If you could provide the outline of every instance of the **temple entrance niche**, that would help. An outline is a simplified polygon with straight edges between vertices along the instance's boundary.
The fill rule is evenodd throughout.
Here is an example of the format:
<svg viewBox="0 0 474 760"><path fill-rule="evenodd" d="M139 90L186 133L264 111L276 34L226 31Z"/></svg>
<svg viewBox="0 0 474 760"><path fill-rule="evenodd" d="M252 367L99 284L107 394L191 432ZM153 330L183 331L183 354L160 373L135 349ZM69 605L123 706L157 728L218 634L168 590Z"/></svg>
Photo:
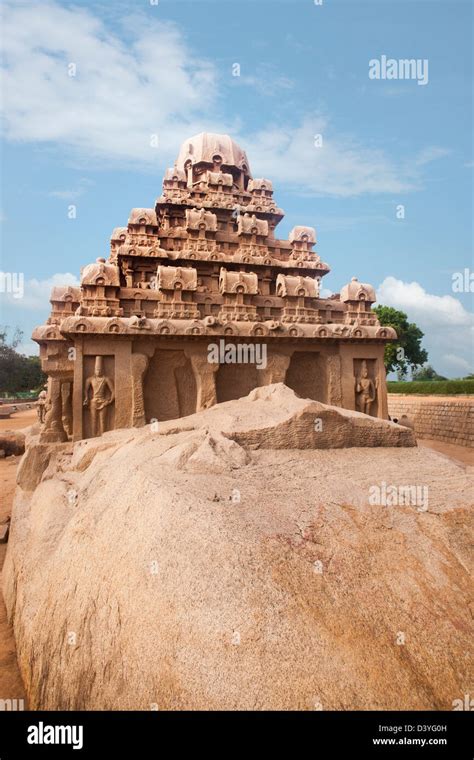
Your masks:
<svg viewBox="0 0 474 760"><path fill-rule="evenodd" d="M171 350L157 349L150 361L144 381L144 395L146 422L150 423L153 418L163 421L193 414L196 410L197 392L196 384L190 360L182 350Z"/></svg>
<svg viewBox="0 0 474 760"><path fill-rule="evenodd" d="M326 376L322 361L321 355L317 352L311 352L295 351L292 356L290 362L286 375L285 383L289 387L301 398L307 398L326 403L327 398L326 385Z"/></svg>
<svg viewBox="0 0 474 760"><path fill-rule="evenodd" d="M378 384L377 363L377 359L353 359L354 373L355 410L375 417L378 416Z"/></svg>
<svg viewBox="0 0 474 760"><path fill-rule="evenodd" d="M100 436L104 432L115 429L115 360L113 355L84 355L83 392L82 406L83 412L83 437L88 438Z"/></svg>
<svg viewBox="0 0 474 760"><path fill-rule="evenodd" d="M241 363L235 364L221 364L216 374L216 391L218 403L240 398L246 396L255 388L259 385L259 375L263 370L257 369L256 365L252 363L246 364Z"/></svg>

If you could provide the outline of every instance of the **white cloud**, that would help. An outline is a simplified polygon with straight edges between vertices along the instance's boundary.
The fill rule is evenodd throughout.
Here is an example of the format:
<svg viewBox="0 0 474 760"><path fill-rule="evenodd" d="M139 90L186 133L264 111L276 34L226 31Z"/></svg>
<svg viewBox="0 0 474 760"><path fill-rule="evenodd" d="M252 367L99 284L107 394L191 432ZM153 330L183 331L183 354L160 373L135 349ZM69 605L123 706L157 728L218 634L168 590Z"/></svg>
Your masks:
<svg viewBox="0 0 474 760"><path fill-rule="evenodd" d="M63 200L71 200L75 199L79 197L84 193L83 189L74 189L69 190L60 190L50 191L47 195Z"/></svg>
<svg viewBox="0 0 474 760"><path fill-rule="evenodd" d="M255 176L267 176L300 192L346 197L369 193L400 193L415 190L422 186L421 172L428 162L445 155L444 148L430 147L401 163L392 159L381 149L368 147L351 135L338 135L326 117L308 115L298 124L268 125L252 136L242 128L239 116L224 119L219 109L225 95L232 104L231 77L190 49L177 26L160 20L144 10L137 11L126 27L126 39L87 9L56 4L53 0L41 4L41 12L33 12L30 5L6 0L4 6L3 53L4 57L3 92L4 123L7 138L18 142L53 143L67 149L68 154L91 161L152 171L165 162L170 165L177 154L180 143L192 134L205 130L230 133L247 150ZM292 86L292 82L262 65L242 80L258 90ZM73 197L74 189L52 190L57 197ZM314 136L317 132L323 134L323 148L314 148ZM68 76L69 64L76 65L76 76ZM152 135L158 136L158 148L152 146Z"/></svg>
<svg viewBox="0 0 474 760"><path fill-rule="evenodd" d="M425 334L423 345L429 352L429 361L439 373L448 376L466 374L473 369L474 334L474 314L467 311L459 300L450 295L440 296L428 293L418 282L406 283L389 275L377 289L377 299L378 303L399 309L407 313L409 320L416 323Z"/></svg>
<svg viewBox="0 0 474 760"><path fill-rule="evenodd" d="M60 285L69 285L78 286L80 283L76 276L70 273L57 273L48 278L43 280L39 280L35 278L29 279L24 281L23 297L16 298L13 293L6 292L1 294L2 301L9 306L19 307L22 310L32 310L45 311L48 307L51 290L53 286Z"/></svg>
<svg viewBox="0 0 474 760"><path fill-rule="evenodd" d="M16 141L56 142L86 154L90 158L97 157L109 160L138 160L149 164L157 161L157 149L150 145L151 135L157 134L160 148L172 147L175 153L177 144L199 129L202 117L212 106L216 89L216 75L212 64L191 54L175 26L138 12L129 27L136 36L127 43L88 10L64 6L51 2L42 3L40 12L32 12L31 6L8 2L4 6L3 51L5 63L3 86L4 112L7 137ZM69 76L69 64L76 66L76 76Z"/></svg>
<svg viewBox="0 0 474 760"><path fill-rule="evenodd" d="M462 372L468 374L472 372L473 366L472 362L470 363L465 359L456 355L452 354L445 354L443 358L450 363L453 368L458 368Z"/></svg>
<svg viewBox="0 0 474 760"><path fill-rule="evenodd" d="M294 81L285 75L279 74L273 65L266 63L259 63L252 72L247 73L245 64L242 71L239 70L239 74L232 74L231 81L234 86L248 86L253 88L262 96L281 96L283 90L291 90L294 86Z"/></svg>
<svg viewBox="0 0 474 760"><path fill-rule="evenodd" d="M434 146L430 146L423 149L418 155L415 159L416 166L422 166L432 162L434 160L445 157L450 154L450 150Z"/></svg>
<svg viewBox="0 0 474 760"><path fill-rule="evenodd" d="M48 193L49 196L57 198L63 200L72 200L77 198L81 196L86 192L87 188L94 184L94 182L86 178L81 178L77 184L75 188L67 190L53 190Z"/></svg>
<svg viewBox="0 0 474 760"><path fill-rule="evenodd" d="M474 324L474 316L465 309L459 300L450 295L439 296L427 293L423 287L417 282L406 283L389 275L378 288L379 301L386 305L395 306L403 310L409 310L413 318L422 318L425 324L440 326L469 326Z"/></svg>
<svg viewBox="0 0 474 760"><path fill-rule="evenodd" d="M446 151L440 148L429 148L398 166L383 150L365 147L361 142L350 136L337 135L328 119L316 114L312 117L307 116L300 126L290 125L263 130L250 140L247 153L255 158L251 161L254 175L263 175L275 180L287 183L300 192L343 197L355 196L367 193L401 193L416 190L421 187L420 167L444 155ZM322 135L322 147L315 146L315 135Z"/></svg>
<svg viewBox="0 0 474 760"><path fill-rule="evenodd" d="M320 298L329 298L333 293L334 292L330 289L323 287L321 287L319 292Z"/></svg>

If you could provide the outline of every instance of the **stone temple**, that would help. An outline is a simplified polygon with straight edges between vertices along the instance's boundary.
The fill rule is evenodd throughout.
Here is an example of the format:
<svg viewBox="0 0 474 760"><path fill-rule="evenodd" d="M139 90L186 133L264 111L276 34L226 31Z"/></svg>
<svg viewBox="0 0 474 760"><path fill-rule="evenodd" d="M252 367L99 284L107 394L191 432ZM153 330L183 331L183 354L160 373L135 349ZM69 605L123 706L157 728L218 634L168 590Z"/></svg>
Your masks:
<svg viewBox="0 0 474 760"><path fill-rule="evenodd" d="M39 343L42 365L49 378L42 442L88 439L109 430L182 417L224 401L245 396L256 387L282 381L302 397L388 419L383 355L385 343L397 337L393 328L380 325L371 307L375 300L374 288L353 278L339 293L323 299L319 294L321 279L330 271L314 249L317 235L312 227L295 226L286 241L276 238L275 229L285 214L274 200L271 180L253 178L245 152L227 135L201 133L183 143L174 167L166 170L162 193L153 208L132 208L127 226L113 229L108 259L100 258L82 269L80 287L54 287L50 296L52 310L46 324L35 329L32 337Z"/></svg>

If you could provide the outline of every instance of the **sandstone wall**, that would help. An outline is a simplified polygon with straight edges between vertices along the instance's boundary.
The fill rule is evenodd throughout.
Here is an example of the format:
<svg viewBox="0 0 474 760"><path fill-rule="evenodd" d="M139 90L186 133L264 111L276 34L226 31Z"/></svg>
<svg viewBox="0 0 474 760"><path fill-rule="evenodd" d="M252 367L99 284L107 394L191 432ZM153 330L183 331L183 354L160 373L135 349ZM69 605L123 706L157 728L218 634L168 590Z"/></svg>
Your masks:
<svg viewBox="0 0 474 760"><path fill-rule="evenodd" d="M394 394L388 394L388 407L390 418L400 418L404 413L414 422L416 435L421 438L426 438L439 440L470 447L474 447L474 396L462 396L458 397L442 396L425 396Z"/></svg>

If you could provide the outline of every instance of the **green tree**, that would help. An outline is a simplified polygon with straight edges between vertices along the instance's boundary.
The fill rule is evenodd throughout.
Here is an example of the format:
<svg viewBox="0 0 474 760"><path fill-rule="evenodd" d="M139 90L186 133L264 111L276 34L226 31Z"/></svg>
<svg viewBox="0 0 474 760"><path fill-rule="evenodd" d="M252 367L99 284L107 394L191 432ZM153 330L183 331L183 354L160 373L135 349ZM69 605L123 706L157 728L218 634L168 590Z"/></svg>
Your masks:
<svg viewBox="0 0 474 760"><path fill-rule="evenodd" d="M40 390L47 379L41 368L41 363L38 356L26 356L21 354L16 350L23 337L22 331L16 328L11 339L8 339L8 327L0 327L0 394L14 394L23 392Z"/></svg>
<svg viewBox="0 0 474 760"><path fill-rule="evenodd" d="M382 325L393 327L397 332L398 340L385 346L384 361L387 372L397 372L400 379L406 377L409 368L414 371L428 360L428 352L422 348L421 343L424 333L413 323L409 323L407 315L403 312L388 306L379 305L373 309Z"/></svg>
<svg viewBox="0 0 474 760"><path fill-rule="evenodd" d="M447 378L438 374L431 365L427 364L417 369L412 372L412 380L421 381L426 381L447 380Z"/></svg>

